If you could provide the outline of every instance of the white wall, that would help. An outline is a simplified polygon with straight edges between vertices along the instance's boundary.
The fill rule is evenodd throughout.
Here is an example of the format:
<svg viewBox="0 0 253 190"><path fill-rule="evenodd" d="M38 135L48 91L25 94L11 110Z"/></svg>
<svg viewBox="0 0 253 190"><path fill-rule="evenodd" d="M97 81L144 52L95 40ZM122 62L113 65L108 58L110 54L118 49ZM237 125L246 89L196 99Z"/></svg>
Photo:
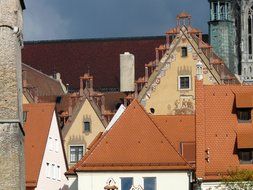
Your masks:
<svg viewBox="0 0 253 190"><path fill-rule="evenodd" d="M65 163L63 150L60 138L59 130L58 129L58 125L55 112L54 112L52 120L46 147L39 176L38 184L36 190L50 190L48 189L57 190L61 189L63 190L68 189L67 186L67 179L64 174L66 171L66 167ZM60 179L52 179L52 177L47 177L46 170L47 170L46 163L49 163L50 165L49 169L51 169L51 164L55 164L56 166L60 166ZM50 150L50 146L49 137L51 137L53 141L53 145L52 150ZM55 139L57 139L58 143L58 148L57 150L55 144Z"/></svg>
<svg viewBox="0 0 253 190"><path fill-rule="evenodd" d="M144 187L143 181L143 177L156 177L157 188L155 189L160 190L189 190L189 177L187 172L186 171L180 172L156 172L149 171L145 172L79 172L77 173L78 177L78 189L81 190L81 189L86 190L99 190L104 189L109 178L113 178L116 183L116 186L121 190L121 182L120 178L123 177L133 177L133 185L138 186Z"/></svg>
<svg viewBox="0 0 253 190"><path fill-rule="evenodd" d="M201 189L204 190L224 190L224 186L222 189L222 186L220 182L205 182L201 184Z"/></svg>

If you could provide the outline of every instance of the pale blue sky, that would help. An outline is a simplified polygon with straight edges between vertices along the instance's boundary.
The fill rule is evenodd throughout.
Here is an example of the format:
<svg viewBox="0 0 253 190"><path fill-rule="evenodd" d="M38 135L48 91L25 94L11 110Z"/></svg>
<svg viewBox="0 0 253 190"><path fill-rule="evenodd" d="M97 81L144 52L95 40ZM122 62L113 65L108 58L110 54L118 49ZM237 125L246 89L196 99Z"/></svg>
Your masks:
<svg viewBox="0 0 253 190"><path fill-rule="evenodd" d="M26 9L24 13L25 26L24 35L26 40L41 40L64 39L102 38L113 37L146 36L150 36L163 35L167 30L175 25L175 17L179 12L186 11L190 13L193 17L193 25L206 33L208 32L209 7L208 0L25 0L26 5Z"/></svg>

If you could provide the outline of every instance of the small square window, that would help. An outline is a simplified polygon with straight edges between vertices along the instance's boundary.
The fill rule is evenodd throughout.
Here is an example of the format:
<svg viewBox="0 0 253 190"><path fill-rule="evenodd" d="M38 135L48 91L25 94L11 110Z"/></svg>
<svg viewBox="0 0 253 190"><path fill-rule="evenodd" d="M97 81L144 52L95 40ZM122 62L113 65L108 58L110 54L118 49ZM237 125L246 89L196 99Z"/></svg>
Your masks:
<svg viewBox="0 0 253 190"><path fill-rule="evenodd" d="M90 122L86 121L84 121L83 130L84 133L89 133L91 130Z"/></svg>
<svg viewBox="0 0 253 190"><path fill-rule="evenodd" d="M83 155L83 153L84 147L82 146L70 146L70 161L71 163L75 163L81 159Z"/></svg>
<svg viewBox="0 0 253 190"><path fill-rule="evenodd" d="M147 190L156 190L156 177L144 177L144 189Z"/></svg>
<svg viewBox="0 0 253 190"><path fill-rule="evenodd" d="M187 57L188 53L187 52L187 47L183 47L181 48L182 54L181 53L182 57Z"/></svg>
<svg viewBox="0 0 253 190"><path fill-rule="evenodd" d="M182 90L189 90L190 88L190 76L179 76L179 89Z"/></svg>
<svg viewBox="0 0 253 190"><path fill-rule="evenodd" d="M131 177L124 177L122 178L121 179L121 189L124 190L128 190L132 187L133 183L133 178Z"/></svg>

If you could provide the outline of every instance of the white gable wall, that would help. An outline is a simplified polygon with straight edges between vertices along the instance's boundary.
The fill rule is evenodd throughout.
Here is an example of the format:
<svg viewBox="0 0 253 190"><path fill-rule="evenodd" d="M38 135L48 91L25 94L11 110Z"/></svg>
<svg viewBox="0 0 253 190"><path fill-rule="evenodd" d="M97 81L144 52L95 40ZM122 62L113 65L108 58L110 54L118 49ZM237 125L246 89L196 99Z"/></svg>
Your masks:
<svg viewBox="0 0 253 190"><path fill-rule="evenodd" d="M121 177L133 177L133 184L134 186L138 186L140 185L143 189L144 187L143 177L156 177L156 181L157 187L156 189L161 190L189 190L189 175L187 171L161 171L133 172L108 172L104 171L106 172L79 172L77 173L78 177L78 190L84 189L87 190L99 190L104 189L105 185L106 187L106 182L111 178L116 182L116 186L120 189L121 189ZM75 190L77 189L72 189Z"/></svg>
<svg viewBox="0 0 253 190"><path fill-rule="evenodd" d="M62 145L59 132L58 125L55 112L54 112L50 128L49 135L47 140L46 149L44 155L40 172L39 177L38 184L36 190L47 190L52 189L63 190L68 189L67 186L67 179L64 174L66 171L66 167ZM55 166L55 170L59 165L60 169L61 170L58 170L60 174L58 179L54 179L52 171L52 164L56 165ZM49 163L49 170L47 170L47 163ZM51 144L49 138L51 138L52 139ZM55 143L56 138L58 143L57 143ZM57 149L57 144L58 144L58 148Z"/></svg>

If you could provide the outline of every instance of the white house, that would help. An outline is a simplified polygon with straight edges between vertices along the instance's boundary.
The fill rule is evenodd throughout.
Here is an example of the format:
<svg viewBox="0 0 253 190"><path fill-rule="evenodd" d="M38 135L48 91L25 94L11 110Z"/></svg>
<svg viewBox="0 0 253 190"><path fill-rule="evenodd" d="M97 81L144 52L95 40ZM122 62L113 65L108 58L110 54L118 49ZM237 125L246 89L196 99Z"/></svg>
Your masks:
<svg viewBox="0 0 253 190"><path fill-rule="evenodd" d="M128 190L139 190L143 189L148 190L167 190L168 188L173 190L189 190L192 172L192 166L184 159L162 131L152 120L150 116L145 111L141 105L135 99L131 104L110 129L103 134L99 139L94 142L91 148L79 162L65 174L69 179L69 188L72 190L82 189L89 190L113 189Z"/></svg>
<svg viewBox="0 0 253 190"><path fill-rule="evenodd" d="M55 108L55 104L48 104L45 103L41 104L28 104L24 105L25 139L26 183L26 190L45 190L52 189L63 190L68 189L67 184L67 179L64 174L67 170L67 166L65 156L61 135L56 116Z"/></svg>

